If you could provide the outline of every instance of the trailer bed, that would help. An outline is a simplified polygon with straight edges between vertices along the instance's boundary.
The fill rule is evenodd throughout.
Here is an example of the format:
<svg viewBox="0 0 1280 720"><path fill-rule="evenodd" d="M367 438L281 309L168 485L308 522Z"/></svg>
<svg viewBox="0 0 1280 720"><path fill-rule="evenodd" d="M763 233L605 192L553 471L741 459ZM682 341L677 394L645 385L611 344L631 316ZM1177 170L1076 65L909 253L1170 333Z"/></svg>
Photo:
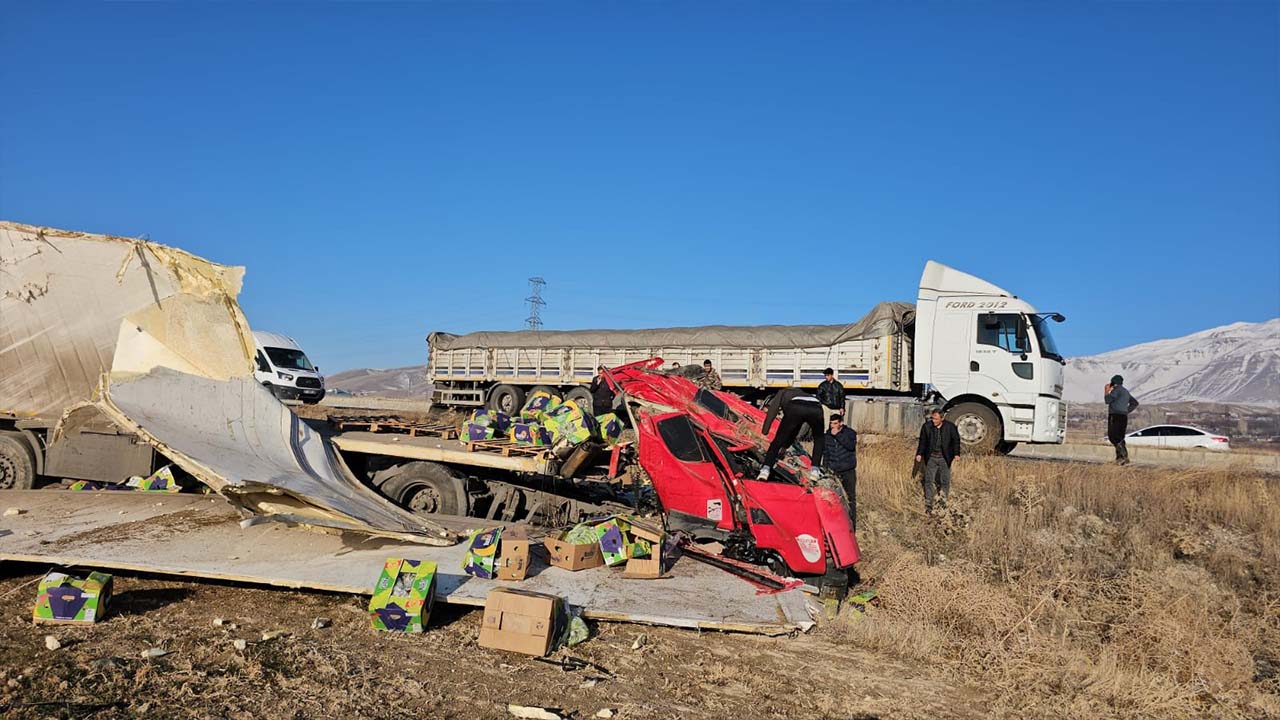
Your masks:
<svg viewBox="0 0 1280 720"><path fill-rule="evenodd" d="M480 607L491 589L504 586L559 595L594 619L777 635L812 627L804 597L798 589L773 595L757 595L755 586L722 571L683 557L675 562L666 578L652 580L625 580L620 570L600 567L575 573L547 565L538 545L531 576L520 582L501 582L471 577L460 572L465 543L442 548L350 533L319 533L268 521L242 529L239 515L222 497L191 494L163 495L142 492L37 490L33 491L0 491L0 506L22 508L20 516L0 518L0 561L15 561L74 567L112 569L369 595L386 559L397 556L437 562L437 601ZM456 530L502 524L471 518L435 516L435 520Z"/></svg>

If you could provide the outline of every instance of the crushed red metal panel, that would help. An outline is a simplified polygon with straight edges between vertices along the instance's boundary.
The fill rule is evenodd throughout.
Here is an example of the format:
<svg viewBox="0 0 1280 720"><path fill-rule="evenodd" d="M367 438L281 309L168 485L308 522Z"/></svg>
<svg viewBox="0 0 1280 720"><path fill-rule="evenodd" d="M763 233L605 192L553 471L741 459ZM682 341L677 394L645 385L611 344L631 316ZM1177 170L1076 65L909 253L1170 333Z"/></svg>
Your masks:
<svg viewBox="0 0 1280 720"><path fill-rule="evenodd" d="M811 459L801 451L779 464L768 481L755 480L755 471L772 436L761 431L764 413L731 393L703 389L682 375L660 372L661 357L608 370L605 377L616 390L625 394L631 407L638 440L638 455L671 522L688 522L726 533L746 533L759 551L776 553L794 573L823 574L831 568L849 568L859 560L859 550L843 489L827 475L810 478Z"/></svg>

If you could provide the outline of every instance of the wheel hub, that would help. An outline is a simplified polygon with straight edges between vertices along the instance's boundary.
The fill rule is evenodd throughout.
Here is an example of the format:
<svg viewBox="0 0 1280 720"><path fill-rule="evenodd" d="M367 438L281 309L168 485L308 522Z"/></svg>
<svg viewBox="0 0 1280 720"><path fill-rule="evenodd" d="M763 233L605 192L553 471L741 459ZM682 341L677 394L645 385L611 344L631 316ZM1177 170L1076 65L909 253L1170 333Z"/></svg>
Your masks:
<svg viewBox="0 0 1280 720"><path fill-rule="evenodd" d="M441 505L441 499L440 495L436 489L428 486L423 488L415 493L408 504L411 511L422 513L434 513L438 511Z"/></svg>
<svg viewBox="0 0 1280 720"><path fill-rule="evenodd" d="M16 479L18 475L18 467L15 461L10 457L6 455L0 454L0 489L14 489L16 486Z"/></svg>
<svg viewBox="0 0 1280 720"><path fill-rule="evenodd" d="M966 414L959 417L955 422L959 434L962 440L967 444L976 444L982 442L986 435L986 426L978 416L974 414Z"/></svg>

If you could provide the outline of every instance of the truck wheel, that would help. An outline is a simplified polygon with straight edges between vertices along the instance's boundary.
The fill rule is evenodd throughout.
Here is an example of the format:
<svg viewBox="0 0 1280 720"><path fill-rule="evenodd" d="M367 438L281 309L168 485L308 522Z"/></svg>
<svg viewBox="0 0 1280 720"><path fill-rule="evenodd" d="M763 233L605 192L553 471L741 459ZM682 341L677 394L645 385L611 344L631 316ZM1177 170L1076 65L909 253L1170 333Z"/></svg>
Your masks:
<svg viewBox="0 0 1280 720"><path fill-rule="evenodd" d="M465 515L467 511L467 497L464 478L446 466L429 461L416 461L397 466L375 473L372 479L374 484L382 494L412 512L430 514Z"/></svg>
<svg viewBox="0 0 1280 720"><path fill-rule="evenodd" d="M589 414L593 414L593 400L590 391L584 387L579 386L571 388L564 396L566 402L572 400L585 412Z"/></svg>
<svg viewBox="0 0 1280 720"><path fill-rule="evenodd" d="M530 394L535 393L540 391L545 392L551 395L563 398L564 394L554 387L545 385L535 385L530 392Z"/></svg>
<svg viewBox="0 0 1280 720"><path fill-rule="evenodd" d="M4 432L0 434L0 490L6 489L21 490L34 488L35 470L35 459L27 442L21 434Z"/></svg>
<svg viewBox="0 0 1280 720"><path fill-rule="evenodd" d="M948 417L957 427L963 449L976 454L989 454L995 451L1002 435L1000 423L996 415L990 408L978 403L961 403L948 411Z"/></svg>
<svg viewBox="0 0 1280 720"><path fill-rule="evenodd" d="M520 412L525 400L524 392L521 388L506 384L495 386L489 395L488 408L492 411L502 412L508 415L514 415Z"/></svg>

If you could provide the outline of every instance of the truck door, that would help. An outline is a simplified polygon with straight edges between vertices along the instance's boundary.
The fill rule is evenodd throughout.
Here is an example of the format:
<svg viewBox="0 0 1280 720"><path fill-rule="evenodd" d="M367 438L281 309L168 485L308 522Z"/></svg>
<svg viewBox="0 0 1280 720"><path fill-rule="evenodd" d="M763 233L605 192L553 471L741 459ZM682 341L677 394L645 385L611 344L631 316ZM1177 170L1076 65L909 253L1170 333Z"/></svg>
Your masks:
<svg viewBox="0 0 1280 720"><path fill-rule="evenodd" d="M724 479L704 441L685 413L650 415L641 411L638 431L640 435L640 461L650 478L665 510L677 522L684 521L728 531L734 527L734 513L724 486Z"/></svg>
<svg viewBox="0 0 1280 720"><path fill-rule="evenodd" d="M939 300L931 337L931 383L944 397L953 398L970 391L971 370L969 352L973 335L972 325L973 311L967 307L956 307L962 305L967 306L973 304Z"/></svg>
<svg viewBox="0 0 1280 720"><path fill-rule="evenodd" d="M976 314L976 328L970 366L974 379L984 386L981 390L971 385L971 391L984 395L997 404L1030 407L1035 406L1038 387L1035 376L1037 360L1025 319L1020 313L994 312Z"/></svg>

